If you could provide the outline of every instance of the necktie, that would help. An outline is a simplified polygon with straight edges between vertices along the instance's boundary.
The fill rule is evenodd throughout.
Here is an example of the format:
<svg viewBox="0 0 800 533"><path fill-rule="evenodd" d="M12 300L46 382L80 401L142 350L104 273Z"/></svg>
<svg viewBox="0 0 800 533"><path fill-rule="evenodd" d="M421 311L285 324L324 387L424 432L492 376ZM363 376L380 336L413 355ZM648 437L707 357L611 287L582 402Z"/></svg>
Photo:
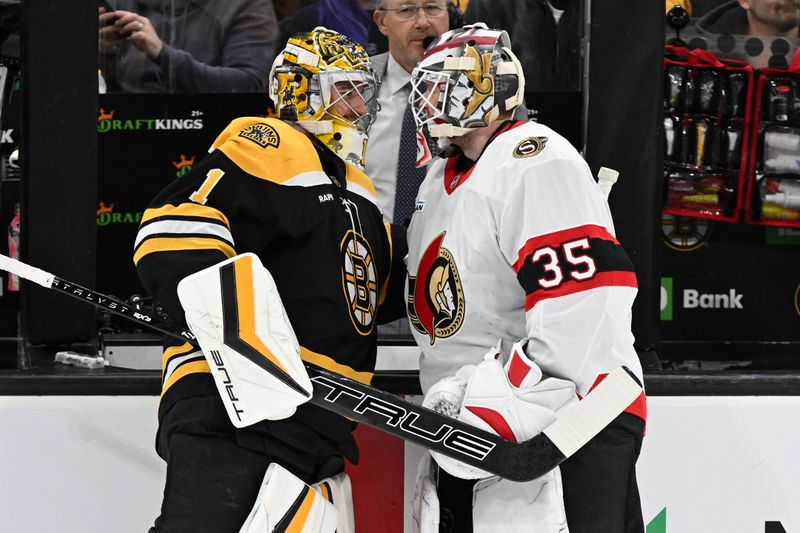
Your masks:
<svg viewBox="0 0 800 533"><path fill-rule="evenodd" d="M419 187L425 176L425 168L415 168L416 154L416 128L412 113L411 105L407 104L403 117L396 175L396 187L393 220L395 224L400 224L407 226L413 211L416 197ZM410 93L410 82L406 87L406 94Z"/></svg>

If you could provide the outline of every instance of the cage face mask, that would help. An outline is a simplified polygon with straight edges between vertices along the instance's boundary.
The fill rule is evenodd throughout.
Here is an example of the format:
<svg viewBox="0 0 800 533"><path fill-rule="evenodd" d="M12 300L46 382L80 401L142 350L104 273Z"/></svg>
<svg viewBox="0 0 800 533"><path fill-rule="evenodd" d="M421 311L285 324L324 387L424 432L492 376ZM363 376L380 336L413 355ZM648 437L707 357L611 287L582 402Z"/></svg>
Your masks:
<svg viewBox="0 0 800 533"><path fill-rule="evenodd" d="M487 126L495 120L512 112L524 99L524 77L521 65L511 50L508 36L505 31L488 29L484 24L478 23L447 32L430 44L411 76L412 89L409 97L417 129L417 166L421 166L434 157L441 154L451 143L451 138L462 135L473 129Z"/></svg>
<svg viewBox="0 0 800 533"><path fill-rule="evenodd" d="M296 34L288 40L286 47L276 58L270 74L269 94L275 105L278 117L282 119L296 122L317 137L341 158L362 168L369 130L379 109L377 101L377 78L366 51L359 45L345 36L318 26L311 32Z"/></svg>

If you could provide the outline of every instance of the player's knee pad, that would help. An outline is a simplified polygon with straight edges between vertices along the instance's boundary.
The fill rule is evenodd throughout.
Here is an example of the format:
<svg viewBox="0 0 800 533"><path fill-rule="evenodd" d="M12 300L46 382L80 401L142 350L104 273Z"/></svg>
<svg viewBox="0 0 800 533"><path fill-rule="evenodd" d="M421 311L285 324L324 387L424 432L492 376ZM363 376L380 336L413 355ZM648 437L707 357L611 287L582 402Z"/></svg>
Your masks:
<svg viewBox="0 0 800 533"><path fill-rule="evenodd" d="M334 505L313 488L275 462L268 467L254 506L238 533L260 533L276 531L296 531L300 533L333 533L337 531L338 513Z"/></svg>
<svg viewBox="0 0 800 533"><path fill-rule="evenodd" d="M323 480L313 486L318 492L336 508L338 515L338 525L335 533L355 533L351 484L349 477L343 472L335 476Z"/></svg>

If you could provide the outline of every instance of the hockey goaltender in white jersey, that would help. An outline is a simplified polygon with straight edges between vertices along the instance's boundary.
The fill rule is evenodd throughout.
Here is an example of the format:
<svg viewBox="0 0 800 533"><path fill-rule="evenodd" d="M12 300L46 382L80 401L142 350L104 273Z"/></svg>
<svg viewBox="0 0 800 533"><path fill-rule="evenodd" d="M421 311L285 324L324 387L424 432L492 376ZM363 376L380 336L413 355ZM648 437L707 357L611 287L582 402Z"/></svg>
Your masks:
<svg viewBox="0 0 800 533"><path fill-rule="evenodd" d="M407 310L421 354L420 373L425 405L519 443L543 430L619 366L627 366L641 381L642 373L631 330L631 309L638 289L633 264L616 238L607 200L580 154L564 138L543 124L511 121L511 112L523 101L524 75L505 32L477 24L445 33L429 45L412 75L412 103L418 136L418 164L434 158L420 188L408 233ZM414 527L421 532L644 533L635 469L644 430L646 406L644 392L628 408L559 467L530 482L514 483L433 453L420 463L415 491Z"/></svg>
<svg viewBox="0 0 800 533"><path fill-rule="evenodd" d="M516 342L526 338L525 353L548 375L575 382L577 395L582 397L609 372L623 364L641 379L642 372L631 334L631 306L638 289L632 264L616 239L607 204L588 167L568 141L547 127L536 123L509 123L499 130L473 167L458 169L459 156L434 161L419 191L408 235L408 309L416 342L421 349L420 378L424 393L441 380L457 374L462 367L479 364L487 348L501 342L500 353L509 354ZM474 515L474 532L501 531L509 508L521 509L511 497L534 503L529 515L549 521L541 531L565 531L561 502L542 502L548 485L556 485L555 494L561 496L559 473L554 473L543 488L535 482L523 484L490 480L477 481ZM644 396L629 408L628 412L645 419ZM481 490L493 493L482 499Z"/></svg>
<svg viewBox="0 0 800 533"><path fill-rule="evenodd" d="M607 203L584 161L567 140L546 126L529 121L504 125L472 168L456 171L457 157L435 160L419 191L409 231L408 281L408 308L414 328L413 334L422 352L420 371L423 392L442 377L454 375L461 366L476 363L485 350L502 339L502 353L508 353L514 342L528 337L527 351L546 374L574 381L579 395L584 396L600 377L622 364L641 376L641 367L633 345L630 310L638 288L632 264L617 241Z"/></svg>

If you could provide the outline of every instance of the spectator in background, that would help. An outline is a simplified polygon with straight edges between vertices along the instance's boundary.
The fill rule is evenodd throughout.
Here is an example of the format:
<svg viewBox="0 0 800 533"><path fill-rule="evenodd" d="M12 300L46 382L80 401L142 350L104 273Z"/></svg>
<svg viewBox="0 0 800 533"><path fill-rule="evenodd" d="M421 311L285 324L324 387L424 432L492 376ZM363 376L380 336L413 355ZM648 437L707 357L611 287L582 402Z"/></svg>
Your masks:
<svg viewBox="0 0 800 533"><path fill-rule="evenodd" d="M262 92L266 90L267 78L274 54L279 29L271 0L111 0L111 10L101 7L99 17L100 31L101 70L110 91L135 92Z"/></svg>
<svg viewBox="0 0 800 533"><path fill-rule="evenodd" d="M781 68L788 68L787 57L776 53L773 59L772 39L785 39L789 46L787 52L793 52L797 47L799 34L797 29L800 22L800 0L731 0L710 11L699 20L696 25L698 34L707 38L709 34L714 35L730 35L755 36L764 38L763 52L756 55L746 53L745 47L735 46L732 51L722 50L713 50L724 56L748 61L756 68L770 67Z"/></svg>
<svg viewBox="0 0 800 533"><path fill-rule="evenodd" d="M416 168L416 128L408 101L411 73L425 51L424 41L438 36L448 30L450 19L446 0L378 0L373 18L380 33L387 37L388 51L370 58L380 81L377 98L380 108L370 131L370 142L367 146L364 168L375 184L378 206L386 221L407 226L412 213L418 188L425 176L425 168ZM389 335L411 335L408 321L406 317L378 327L379 338Z"/></svg>
<svg viewBox="0 0 800 533"><path fill-rule="evenodd" d="M369 54L373 54L385 51L387 46L386 39L377 29L372 20L372 14L375 8L375 0L317 0L280 21L280 41L287 40L294 33L308 31L320 26L333 30L348 37L363 46Z"/></svg>
<svg viewBox="0 0 800 533"><path fill-rule="evenodd" d="M523 66L527 82L526 91L579 91L581 87L581 46L582 2L575 0L470 0L464 13L464 23L485 22L489 27L505 29L511 38L513 49Z"/></svg>
<svg viewBox="0 0 800 533"><path fill-rule="evenodd" d="M720 34L730 34L764 36L779 36L791 39L798 39L798 25L800 21L800 2L796 0L731 0L719 6L708 13L699 20L697 24L698 28L709 33Z"/></svg>
<svg viewBox="0 0 800 533"><path fill-rule="evenodd" d="M371 141L368 145L365 160L365 170L375 184L379 206L386 220L397 224L406 225L411 213L417 190L425 174L424 168L415 169L416 151L416 136L414 122L408 104L410 74L425 51L424 40L429 37L434 38L448 30L450 18L445 0L378 0L373 17L378 30L388 39L388 52L372 57L372 63L381 81L378 93L379 111L370 133Z"/></svg>
<svg viewBox="0 0 800 533"><path fill-rule="evenodd" d="M416 130L408 103L410 74L424 53L426 39L437 37L446 31L463 26L463 15L457 5L446 0L377 0L374 20L378 30L388 39L388 52L371 58L373 65L381 80L377 99L381 107L371 131L365 159L366 171L373 181L377 190L378 204L387 221L407 226L413 210L418 188L425 175L425 167L416 168ZM527 111L522 104L515 112L514 119L527 120Z"/></svg>

